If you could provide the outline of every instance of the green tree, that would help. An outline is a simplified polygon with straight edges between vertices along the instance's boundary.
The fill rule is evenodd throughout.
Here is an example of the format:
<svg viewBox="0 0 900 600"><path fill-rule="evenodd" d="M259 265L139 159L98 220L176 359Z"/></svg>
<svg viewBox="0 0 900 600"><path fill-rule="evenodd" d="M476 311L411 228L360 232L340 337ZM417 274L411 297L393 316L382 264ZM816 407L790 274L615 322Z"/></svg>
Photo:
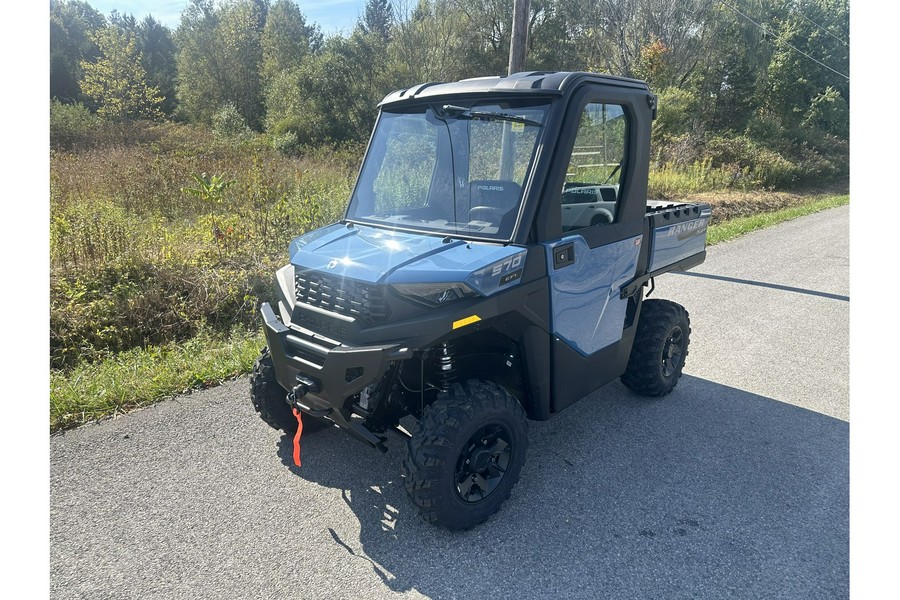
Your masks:
<svg viewBox="0 0 900 600"><path fill-rule="evenodd" d="M438 2L427 0L419 0L415 8L395 25L395 33L389 46L389 69L398 81L407 86L424 81L449 81L458 79L471 71L482 75L490 73L468 63L468 48L476 44L467 38L467 32L464 22L470 18L452 7L449 2Z"/></svg>
<svg viewBox="0 0 900 600"><path fill-rule="evenodd" d="M180 25L175 33L175 39L178 50L176 57L176 96L178 103L178 114L191 121L210 122L213 114L225 103L220 85L226 78L226 69L219 56L220 41L217 35L218 17L212 0L191 0L182 13Z"/></svg>
<svg viewBox="0 0 900 600"><path fill-rule="evenodd" d="M262 0L231 0L217 8L212 0L192 0L182 15L181 23L176 33L176 42L179 48L177 59L177 96L181 113L191 120L209 123L213 114L227 104L232 102L250 126L259 130L263 120L263 97L260 69L263 58L261 38L269 3Z"/></svg>
<svg viewBox="0 0 900 600"><path fill-rule="evenodd" d="M301 145L312 145L325 142L364 141L370 134L376 113L375 104L387 93L375 75L382 68L384 57L372 43L371 37L357 30L347 38L336 36L327 39L322 50L304 61L299 69L284 71L273 80L270 90L270 100L267 122L268 129L279 136L293 131Z"/></svg>
<svg viewBox="0 0 900 600"><path fill-rule="evenodd" d="M809 128L817 128L825 132L833 134L846 140L849 135L849 109L845 100L834 87L828 86L825 90L815 97L811 102L802 125Z"/></svg>
<svg viewBox="0 0 900 600"><path fill-rule="evenodd" d="M137 32L138 24L133 14L121 12L114 8L110 13L108 20L109 25L115 26L128 32L133 34Z"/></svg>
<svg viewBox="0 0 900 600"><path fill-rule="evenodd" d="M402 5L395 17L389 48L389 72L384 80L406 85L419 81L450 80L468 77L505 74L508 66L513 0L420 0L411 7ZM573 33L577 33L569 3L558 0L533 0L530 4L527 68L538 70L584 70L584 59L579 54L580 46L574 41Z"/></svg>
<svg viewBox="0 0 900 600"><path fill-rule="evenodd" d="M139 23L132 14L120 12L114 9L110 13L108 19L109 24L125 31L135 38L145 71L148 85L158 88L164 100L160 108L167 115L173 114L175 107L175 86L176 68L175 61L176 47L170 30L159 22L152 15L148 15Z"/></svg>
<svg viewBox="0 0 900 600"><path fill-rule="evenodd" d="M394 20L393 8L390 0L367 0L361 25L364 32L376 36L385 42L389 41Z"/></svg>
<svg viewBox="0 0 900 600"><path fill-rule="evenodd" d="M706 17L707 38L716 42L708 44L708 50L689 79L677 87L693 92L699 103L698 112L704 117L695 121L707 129L741 131L753 112L752 107L758 86L759 77L767 62L771 49L761 30L741 18L723 5L712 8Z"/></svg>
<svg viewBox="0 0 900 600"><path fill-rule="evenodd" d="M147 84L158 88L164 99L160 109L165 113L170 115L174 113L176 100L175 93L175 84L177 72L175 59L176 47L170 30L148 14L139 24L136 31L137 39L142 58L142 64L147 74Z"/></svg>
<svg viewBox="0 0 900 600"><path fill-rule="evenodd" d="M455 45L460 47L462 68L458 74L464 77L480 74L488 74L503 75L507 72L514 0L453 0L447 3L435 2L435 16L444 12L446 17L457 23Z"/></svg>
<svg viewBox="0 0 900 600"><path fill-rule="evenodd" d="M266 112L266 124L271 131L276 124L282 124L277 134L293 136L289 146L296 146L297 132L284 120L295 121L300 119L297 104L303 88L295 88L303 77L301 70L304 64L322 45L322 35L317 26L307 24L304 16L293 0L278 0L269 11L261 39L263 58L261 73L264 89Z"/></svg>
<svg viewBox="0 0 900 600"><path fill-rule="evenodd" d="M671 81L658 81L658 85L681 85L705 55L710 38L706 35L708 22L706 17L715 0L621 0L614 2L603 0L575 0L567 10L570 22L578 24L571 37L584 49L583 56L588 69L631 77L638 76L642 51L656 40L670 50L668 65Z"/></svg>
<svg viewBox="0 0 900 600"><path fill-rule="evenodd" d="M845 77L849 72L849 46L846 41L848 28L849 8L846 0L807 0L791 3L782 21L770 24L769 29L775 33L773 41L774 49L766 71L765 84L760 104L779 116L789 128L817 121L806 118L815 99L820 97L830 89L838 95L842 103L847 104L849 97L849 80ZM832 103L839 100L828 93Z"/></svg>
<svg viewBox="0 0 900 600"><path fill-rule="evenodd" d="M124 122L137 118L154 118L160 116L159 106L163 100L158 89L147 85L146 76L134 36L114 25L96 32L93 38L100 51L100 55L95 62L82 61L81 66L83 73L81 88L86 95L92 98L97 105L97 114L107 119L118 122Z"/></svg>
<svg viewBox="0 0 900 600"><path fill-rule="evenodd" d="M261 40L263 58L261 72L264 81L267 81L283 71L299 68L306 57L322 45L322 35L317 26L307 24L305 17L293 0L277 0L269 9Z"/></svg>
<svg viewBox="0 0 900 600"><path fill-rule="evenodd" d="M570 21L566 2L550 0L531 0L530 7L529 33L527 42L526 69L531 70L565 70L576 71L585 69L584 64L579 55L580 48L573 33L577 30L577 24Z"/></svg>
<svg viewBox="0 0 900 600"><path fill-rule="evenodd" d="M81 62L95 60L100 51L92 39L94 33L105 26L106 22L102 14L92 8L87 2L59 0L51 0L49 17L50 33L50 96L70 103L84 98L78 85L82 77Z"/></svg>

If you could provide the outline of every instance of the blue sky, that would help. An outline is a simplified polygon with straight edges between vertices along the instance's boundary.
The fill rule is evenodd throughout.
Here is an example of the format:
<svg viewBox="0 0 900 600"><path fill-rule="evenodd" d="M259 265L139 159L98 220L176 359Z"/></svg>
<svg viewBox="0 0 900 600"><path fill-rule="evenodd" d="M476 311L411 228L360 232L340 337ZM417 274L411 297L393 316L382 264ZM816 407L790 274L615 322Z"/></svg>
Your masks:
<svg viewBox="0 0 900 600"><path fill-rule="evenodd" d="M295 0L308 21L317 23L326 35L340 31L349 32L364 10L365 0ZM180 14L187 4L187 0L86 0L92 7L107 16L114 8L122 13L132 14L139 20L151 13L157 20L173 29L177 27L180 21Z"/></svg>

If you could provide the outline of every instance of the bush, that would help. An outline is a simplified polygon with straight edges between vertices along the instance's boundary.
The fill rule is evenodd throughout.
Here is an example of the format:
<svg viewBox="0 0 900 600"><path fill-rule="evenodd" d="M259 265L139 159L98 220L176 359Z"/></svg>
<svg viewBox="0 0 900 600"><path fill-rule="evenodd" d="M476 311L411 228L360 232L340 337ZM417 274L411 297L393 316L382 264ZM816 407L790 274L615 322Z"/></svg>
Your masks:
<svg viewBox="0 0 900 600"><path fill-rule="evenodd" d="M227 103L218 111L212 116L212 129L215 136L220 139L231 140L246 140L252 138L253 134L252 130L248 127L244 118L233 103Z"/></svg>
<svg viewBox="0 0 900 600"><path fill-rule="evenodd" d="M717 136L710 138L706 145L706 154L715 166L746 170L752 186L768 188L788 188L801 182L803 178L803 168L785 157L780 153L762 146L748 136Z"/></svg>
<svg viewBox="0 0 900 600"><path fill-rule="evenodd" d="M203 328L224 332L236 325L254 328L258 326L256 308L260 299L272 300L274 295L273 264L267 262L256 266L247 267L220 265L213 269L199 269L193 265L173 261L160 263L120 261L95 271L77 274L55 272L51 275L50 362L52 368L66 368L85 362L93 362L128 349L190 338Z"/></svg>
<svg viewBox="0 0 900 600"><path fill-rule="evenodd" d="M813 127L847 140L849 134L849 109L845 100L832 86L828 86L826 90L813 99L803 123L804 127Z"/></svg>
<svg viewBox="0 0 900 600"><path fill-rule="evenodd" d="M658 93L657 117L652 126L652 133L654 142L663 143L678 136L691 132L694 122L698 120L698 101L695 94L681 88L670 87L662 90Z"/></svg>
<svg viewBox="0 0 900 600"><path fill-rule="evenodd" d="M762 110L758 110L750 119L747 124L745 135L748 137L769 148L778 149L782 149L790 145L786 130L780 117L772 112Z"/></svg>
<svg viewBox="0 0 900 600"><path fill-rule="evenodd" d="M768 189L788 189L804 181L804 168L785 158L778 153L764 148L757 148L753 160L752 173L755 180L759 185Z"/></svg>
<svg viewBox="0 0 900 600"><path fill-rule="evenodd" d="M51 255L57 258L63 264L76 268L109 262L124 256L129 256L136 248L132 241L139 235L140 227L124 208L112 202L95 197L90 203L76 203L66 206L57 205L51 208L50 241Z"/></svg>
<svg viewBox="0 0 900 600"><path fill-rule="evenodd" d="M272 147L280 153L286 156L299 156L301 149L298 136L295 131L288 131L279 135L272 135L271 139Z"/></svg>
<svg viewBox="0 0 900 600"><path fill-rule="evenodd" d="M55 147L66 148L73 146L84 138L90 131L98 126L101 121L82 104L66 104L54 99L50 102L50 144Z"/></svg>
<svg viewBox="0 0 900 600"><path fill-rule="evenodd" d="M713 166L709 158L686 165L677 165L673 163L668 163L652 170L649 175L648 190L648 197L657 199L681 197L702 192L734 188L747 189L751 184L748 178L748 170L733 166Z"/></svg>
<svg viewBox="0 0 900 600"><path fill-rule="evenodd" d="M832 181L840 177L841 171L837 164L804 142L794 144L793 154L789 156L765 146L746 135L720 135L706 138L684 135L673 139L670 143L657 151L657 160L650 172L650 197L673 197L714 190L790 189L798 186Z"/></svg>

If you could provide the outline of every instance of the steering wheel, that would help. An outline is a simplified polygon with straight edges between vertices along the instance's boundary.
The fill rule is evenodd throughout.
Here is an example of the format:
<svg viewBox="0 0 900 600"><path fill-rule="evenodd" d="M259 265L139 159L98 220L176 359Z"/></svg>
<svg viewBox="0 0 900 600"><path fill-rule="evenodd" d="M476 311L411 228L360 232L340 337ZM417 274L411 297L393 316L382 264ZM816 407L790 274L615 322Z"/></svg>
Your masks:
<svg viewBox="0 0 900 600"><path fill-rule="evenodd" d="M469 214L469 221L476 221L489 222L493 224L498 224L507 212L506 210L495 207L485 206L477 206L470 209Z"/></svg>

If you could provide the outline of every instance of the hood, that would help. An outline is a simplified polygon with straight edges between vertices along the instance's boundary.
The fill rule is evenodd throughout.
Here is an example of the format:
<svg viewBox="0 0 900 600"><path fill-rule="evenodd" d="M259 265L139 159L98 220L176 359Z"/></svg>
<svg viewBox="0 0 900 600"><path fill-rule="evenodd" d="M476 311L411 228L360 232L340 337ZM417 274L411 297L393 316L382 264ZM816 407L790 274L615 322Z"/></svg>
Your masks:
<svg viewBox="0 0 900 600"><path fill-rule="evenodd" d="M336 224L309 233L292 241L290 245L291 263L295 266L371 283L466 282L472 283L479 278L473 276L479 271L519 254L524 258L525 248L454 239L445 243L443 237L390 230L356 224L350 227Z"/></svg>

